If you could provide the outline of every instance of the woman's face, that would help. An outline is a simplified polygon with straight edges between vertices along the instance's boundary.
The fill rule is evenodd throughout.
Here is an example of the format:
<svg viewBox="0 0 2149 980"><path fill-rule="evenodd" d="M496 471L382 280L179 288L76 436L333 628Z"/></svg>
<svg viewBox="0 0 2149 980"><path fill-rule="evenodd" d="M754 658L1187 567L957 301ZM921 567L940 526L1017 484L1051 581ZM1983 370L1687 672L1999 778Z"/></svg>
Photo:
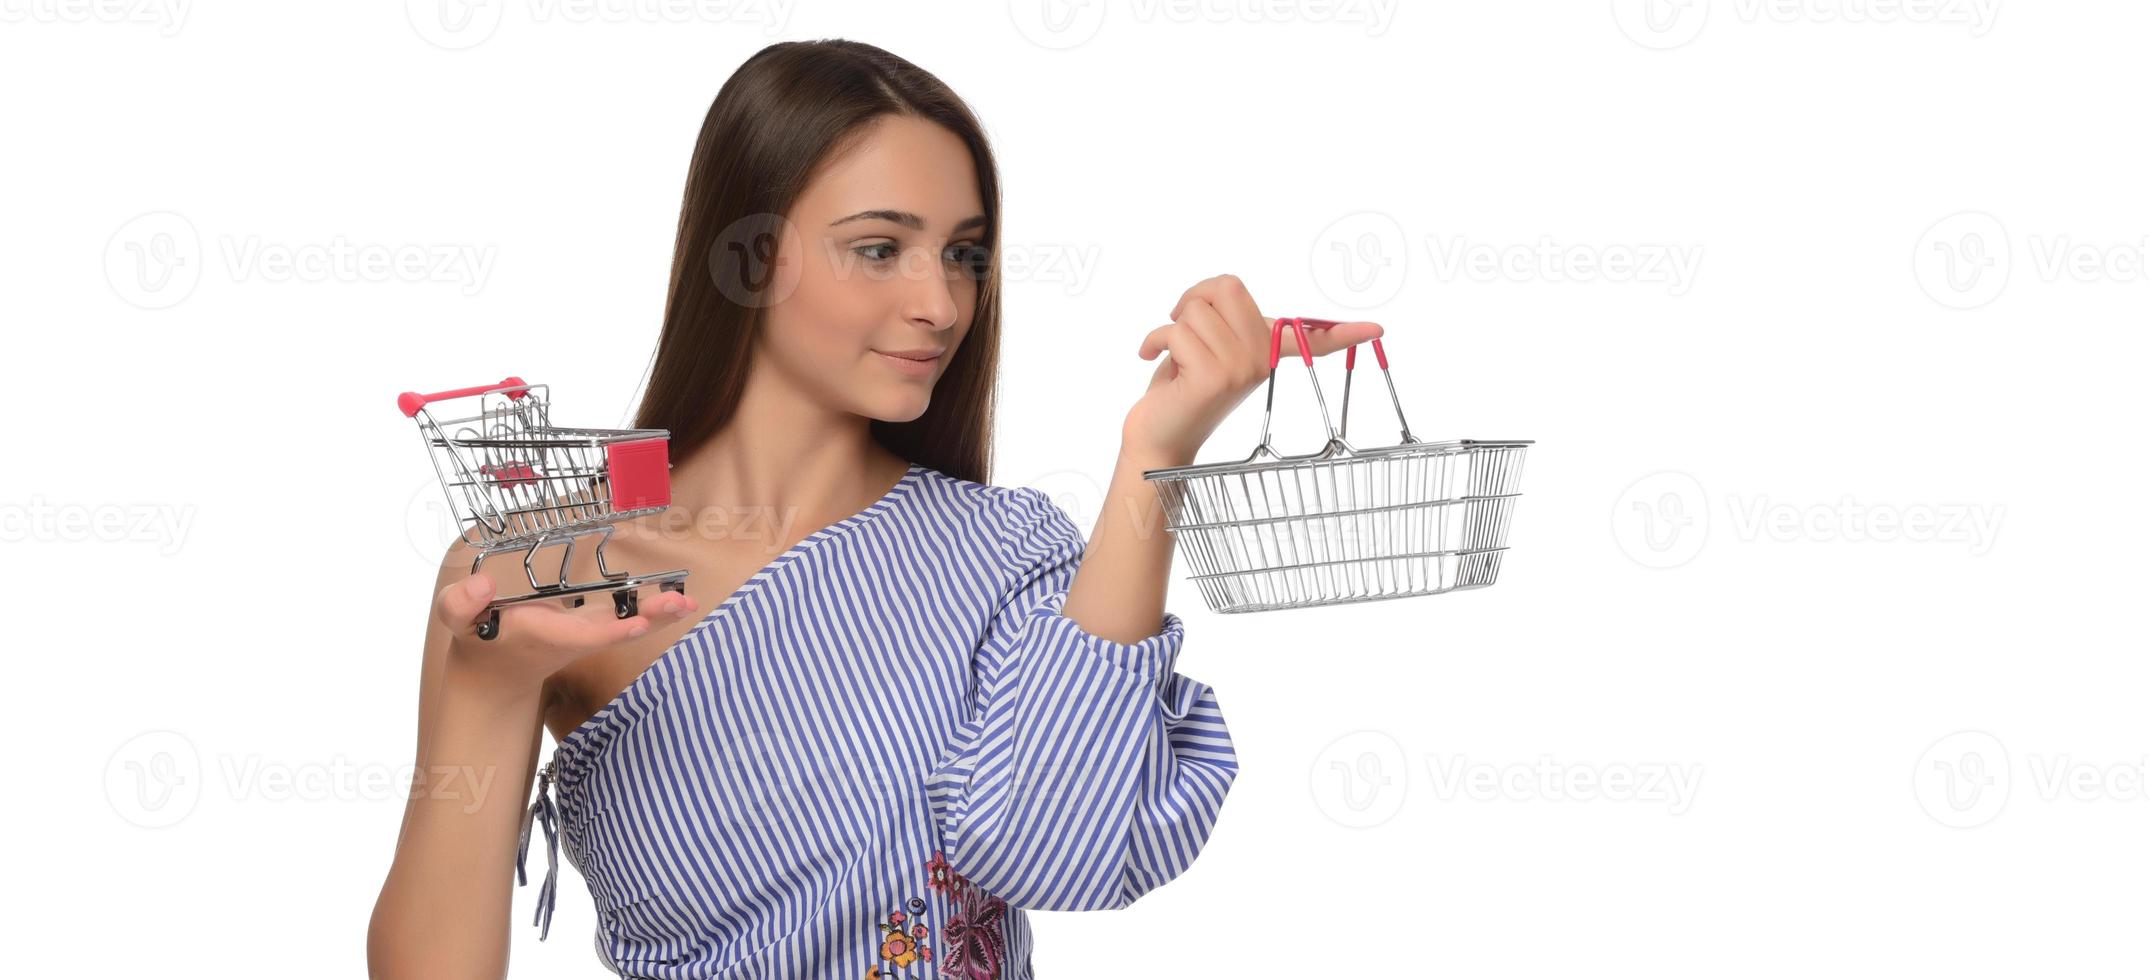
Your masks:
<svg viewBox="0 0 2149 980"><path fill-rule="evenodd" d="M974 166L965 142L934 122L884 115L847 152L824 163L795 203L778 249L773 296L760 339L759 368L770 368L820 403L884 421L909 421L925 413L932 391L972 323L979 286L975 262L987 231Z"/></svg>

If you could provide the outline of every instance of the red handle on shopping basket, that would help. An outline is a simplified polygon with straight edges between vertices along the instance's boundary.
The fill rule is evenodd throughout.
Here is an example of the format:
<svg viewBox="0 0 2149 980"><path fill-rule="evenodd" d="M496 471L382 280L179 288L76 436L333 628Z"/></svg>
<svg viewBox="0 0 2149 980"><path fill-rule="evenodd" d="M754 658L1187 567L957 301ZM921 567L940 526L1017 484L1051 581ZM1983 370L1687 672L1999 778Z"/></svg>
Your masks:
<svg viewBox="0 0 2149 980"><path fill-rule="evenodd" d="M1269 360L1269 370L1273 373L1280 360L1280 344L1285 324L1289 323L1294 330L1300 355L1307 366L1312 366L1312 357L1305 333L1306 328L1324 329L1337 326L1341 321L1300 317L1280 318L1274 322ZM1385 370L1388 366L1381 340L1376 337L1372 341L1374 351L1381 368ZM1346 352L1346 371L1353 370L1355 366L1355 353L1357 345L1353 344Z"/></svg>
<svg viewBox="0 0 2149 980"><path fill-rule="evenodd" d="M504 389L519 389L527 387L520 377L511 376L496 384L476 386L428 394L405 392L398 397L398 408L408 417L412 417L429 402L479 395ZM529 393L520 389L507 392L509 398L518 399Z"/></svg>

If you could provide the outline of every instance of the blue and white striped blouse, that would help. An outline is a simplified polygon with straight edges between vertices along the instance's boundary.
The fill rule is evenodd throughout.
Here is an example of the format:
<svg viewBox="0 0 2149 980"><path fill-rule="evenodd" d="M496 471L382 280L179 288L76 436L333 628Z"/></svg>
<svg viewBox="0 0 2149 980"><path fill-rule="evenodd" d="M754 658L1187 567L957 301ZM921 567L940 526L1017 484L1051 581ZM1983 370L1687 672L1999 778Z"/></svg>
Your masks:
<svg viewBox="0 0 2149 980"><path fill-rule="evenodd" d="M1032 933L1023 910L1119 909L1186 870L1206 840L1239 767L1212 690L1174 671L1184 624L1167 611L1158 634L1129 645L1093 635L1060 613L1086 546L1069 515L1041 491L973 483L915 463L886 495L857 514L815 532L765 566L555 749L523 828L522 881L532 820L543 825L551 865L539 894L538 919L549 934L560 842L589 885L598 915L595 945L610 970L627 977L1029 978Z"/></svg>

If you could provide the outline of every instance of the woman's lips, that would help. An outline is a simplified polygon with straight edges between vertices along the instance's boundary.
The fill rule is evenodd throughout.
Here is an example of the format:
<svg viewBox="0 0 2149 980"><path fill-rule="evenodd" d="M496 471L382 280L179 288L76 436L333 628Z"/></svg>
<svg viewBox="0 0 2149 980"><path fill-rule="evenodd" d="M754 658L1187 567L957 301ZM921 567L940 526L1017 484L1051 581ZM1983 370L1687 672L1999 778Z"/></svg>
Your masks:
<svg viewBox="0 0 2149 980"><path fill-rule="evenodd" d="M876 351L875 353L896 370L912 377L930 377L939 363L939 357L920 359L912 359Z"/></svg>

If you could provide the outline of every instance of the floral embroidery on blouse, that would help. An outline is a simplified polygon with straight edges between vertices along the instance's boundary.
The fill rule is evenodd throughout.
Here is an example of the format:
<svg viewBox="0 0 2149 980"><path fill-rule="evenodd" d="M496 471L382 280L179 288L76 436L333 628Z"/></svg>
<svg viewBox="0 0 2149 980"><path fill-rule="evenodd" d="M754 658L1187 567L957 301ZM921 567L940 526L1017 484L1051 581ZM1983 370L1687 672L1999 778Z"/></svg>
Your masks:
<svg viewBox="0 0 2149 980"><path fill-rule="evenodd" d="M932 961L931 929L922 921L910 921L924 914L927 904L923 899L914 897L906 903L905 909L893 911L878 926L881 936L879 951L881 964L869 968L865 980L897 980L914 976L905 971L915 963ZM883 966L893 966L897 972L884 971Z"/></svg>
<svg viewBox="0 0 2149 980"><path fill-rule="evenodd" d="M991 895L953 870L942 852L935 852L926 865L929 888L948 895L956 909L942 930L949 947L938 976L952 980L996 980L1008 956L1002 925L1009 911L1004 901ZM933 958L931 928L921 919L928 906L924 900L914 897L877 926L880 933L879 964L869 968L864 980L930 980L930 973L912 974L908 969L915 964L930 964Z"/></svg>
<svg viewBox="0 0 2149 980"><path fill-rule="evenodd" d="M928 863L929 884L934 890L949 893L955 902L956 910L944 926L948 949L940 976L957 980L993 980L999 976L1001 965L1007 960L1007 945L1001 928L1009 910L1004 900L991 895L952 869L941 852L936 852Z"/></svg>

